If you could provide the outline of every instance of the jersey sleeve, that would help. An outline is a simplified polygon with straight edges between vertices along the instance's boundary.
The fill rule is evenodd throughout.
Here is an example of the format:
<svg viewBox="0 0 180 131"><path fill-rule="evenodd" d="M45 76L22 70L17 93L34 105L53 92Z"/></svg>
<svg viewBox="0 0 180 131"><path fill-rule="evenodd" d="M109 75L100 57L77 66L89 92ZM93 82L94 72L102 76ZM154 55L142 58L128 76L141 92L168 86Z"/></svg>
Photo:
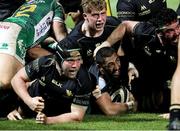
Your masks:
<svg viewBox="0 0 180 131"><path fill-rule="evenodd" d="M90 97L92 91L95 87L95 79L92 79L95 77L92 77L84 67L80 69L79 72L77 82L78 82L78 86L79 86L76 91L73 101L73 103L78 105L87 106L89 105Z"/></svg>
<svg viewBox="0 0 180 131"><path fill-rule="evenodd" d="M151 23L147 22L141 22L139 23L134 27L133 32L133 33L136 37L137 35L140 36L140 35L144 37L147 36L151 36L155 34L154 30L155 32L155 28Z"/></svg>
<svg viewBox="0 0 180 131"><path fill-rule="evenodd" d="M28 76L31 80L33 80L37 78L39 78L46 73L46 70L47 72L50 67L51 69L51 65L54 64L55 64L55 63L52 57L43 57L39 58L31 62L25 66L25 70Z"/></svg>
<svg viewBox="0 0 180 131"><path fill-rule="evenodd" d="M135 3L134 0L118 0L116 8L117 12L117 15L120 20L134 20L135 18L136 12L135 7L137 6L133 3Z"/></svg>
<svg viewBox="0 0 180 131"><path fill-rule="evenodd" d="M64 23L65 19L65 12L63 7L60 3L56 2L55 5L55 13L54 11L55 14L53 20L54 21L58 21L62 23Z"/></svg>

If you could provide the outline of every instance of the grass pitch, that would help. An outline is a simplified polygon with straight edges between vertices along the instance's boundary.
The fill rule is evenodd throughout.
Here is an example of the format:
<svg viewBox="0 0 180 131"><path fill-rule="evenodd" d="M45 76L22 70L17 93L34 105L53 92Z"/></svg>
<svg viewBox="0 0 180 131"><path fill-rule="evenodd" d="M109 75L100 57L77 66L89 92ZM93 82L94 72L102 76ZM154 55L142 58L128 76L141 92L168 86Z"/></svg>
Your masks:
<svg viewBox="0 0 180 131"><path fill-rule="evenodd" d="M88 115L84 118L83 122L76 123L76 122L67 123L51 125L44 125L35 123L35 119L29 119L18 121L10 121L3 119L1 119L0 124L0 130L167 130L168 120L163 119L158 116L158 114L144 113L132 113L134 114L128 113L130 114L126 114L119 116L114 116L94 115Z"/></svg>
<svg viewBox="0 0 180 131"><path fill-rule="evenodd" d="M109 117L111 116L95 115L88 115L85 117L83 122L75 123L69 123L50 125L45 125L37 124L35 123L35 119L27 119L19 121L8 121L7 119L1 118L0 119L0 130L167 130L168 120L163 119L159 117L158 118L158 114L144 113L136 113L134 114L126 114L119 116L115 116ZM172 8L175 10L180 2L179 0L167 0L168 4L168 7ZM112 13L115 17L116 16L115 7L117 0L110 0L111 3ZM69 17L66 21L67 26L71 28L74 26L74 25Z"/></svg>

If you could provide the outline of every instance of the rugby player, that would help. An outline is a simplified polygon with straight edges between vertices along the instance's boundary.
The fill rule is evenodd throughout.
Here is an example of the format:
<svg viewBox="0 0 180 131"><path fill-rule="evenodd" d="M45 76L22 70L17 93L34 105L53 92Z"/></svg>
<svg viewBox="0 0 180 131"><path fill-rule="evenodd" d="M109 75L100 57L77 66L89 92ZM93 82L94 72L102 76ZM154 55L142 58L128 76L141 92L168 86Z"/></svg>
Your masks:
<svg viewBox="0 0 180 131"><path fill-rule="evenodd" d="M20 106L20 110L15 110L8 115L8 119L15 120L22 119L22 116L29 117L36 116L37 123L53 124L57 123L77 121L82 121L89 103L90 94L93 87L93 83L96 83L91 81L90 76L87 71L81 66L82 60L79 48L73 47L64 47L57 45L57 52L53 55L46 56L39 58L28 64L23 68L14 76L12 80L12 84L13 88L18 95L24 103L21 102ZM32 81L34 82L27 88L27 82L29 82Z"/></svg>
<svg viewBox="0 0 180 131"><path fill-rule="evenodd" d="M107 40L96 49L94 53L100 48L104 46L109 46L113 45L117 41L122 40L126 33L133 37L133 41L132 50L125 51L125 53L133 63L139 72L139 77L137 87L133 89L138 93L135 96L137 99L139 107L139 110L151 112L168 112L169 108L170 96L169 89L169 84L176 67L177 59L177 47L178 39L180 32L179 24L176 12L172 9L167 8L161 10L154 18L147 22L125 21L116 28ZM125 48L128 43L123 43Z"/></svg>
<svg viewBox="0 0 180 131"><path fill-rule="evenodd" d="M115 115L122 114L129 111L136 111L137 104L131 92L130 93L131 88L130 86L132 78L129 82L129 75L134 75L134 71L136 70L132 69L134 68L128 69L129 63L128 65L128 61L125 56L121 56L121 57L118 56L116 51L111 47L105 47L100 49L97 53L95 57L95 60L97 64L95 64L91 67L89 72L91 72L98 80L98 85L97 87L92 93L95 98L95 99L92 97L90 109L90 113L92 114L96 114L101 113L107 115Z"/></svg>
<svg viewBox="0 0 180 131"><path fill-rule="evenodd" d="M60 40L66 36L66 30L64 22L64 11L61 5L54 0L50 1L46 0L42 0L38 1L34 0L29 0L23 4L19 9L15 11L13 15L0 22L0 60L1 58L0 65L0 91L1 97L0 101L4 99L3 95L5 91L4 90L10 89L11 91L11 86L10 82L12 78L18 70L24 66L25 60L26 51L41 42L49 36L50 28L53 32L56 40ZM4 108L5 105L0 106ZM7 105L8 107L8 102Z"/></svg>

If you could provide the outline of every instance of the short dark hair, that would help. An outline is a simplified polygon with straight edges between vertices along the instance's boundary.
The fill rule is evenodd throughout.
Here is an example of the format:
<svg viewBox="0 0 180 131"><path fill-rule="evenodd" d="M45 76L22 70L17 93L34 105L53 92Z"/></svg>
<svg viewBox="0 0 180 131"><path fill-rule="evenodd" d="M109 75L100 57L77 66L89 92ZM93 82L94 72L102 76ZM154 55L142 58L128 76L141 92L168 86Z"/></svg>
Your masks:
<svg viewBox="0 0 180 131"><path fill-rule="evenodd" d="M106 56L107 57L113 56L111 55L117 52L113 49L115 48L109 47L102 47L104 48L99 49L97 53L96 54L95 59L96 63L101 65L104 64L105 60Z"/></svg>
<svg viewBox="0 0 180 131"><path fill-rule="evenodd" d="M155 17L149 20L155 27L160 29L161 28L166 25L172 24L172 22L179 20L177 18L177 14L173 9L169 8L163 8Z"/></svg>

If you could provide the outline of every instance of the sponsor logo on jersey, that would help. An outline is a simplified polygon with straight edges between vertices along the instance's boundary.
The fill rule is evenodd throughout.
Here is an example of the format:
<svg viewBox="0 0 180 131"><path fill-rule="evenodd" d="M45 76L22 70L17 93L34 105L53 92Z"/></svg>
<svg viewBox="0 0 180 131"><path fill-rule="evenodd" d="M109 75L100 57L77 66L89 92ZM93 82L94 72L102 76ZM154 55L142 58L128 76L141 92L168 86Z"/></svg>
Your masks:
<svg viewBox="0 0 180 131"><path fill-rule="evenodd" d="M46 83L44 82L45 80L45 76L42 76L39 80L40 85L45 86L46 86Z"/></svg>
<svg viewBox="0 0 180 131"><path fill-rule="evenodd" d="M141 11L148 9L145 7L147 6L142 5L141 7Z"/></svg>
<svg viewBox="0 0 180 131"><path fill-rule="evenodd" d="M98 43L94 46L97 47L101 45L101 43Z"/></svg>
<svg viewBox="0 0 180 131"><path fill-rule="evenodd" d="M21 57L25 58L23 57L25 57L25 52L26 48L24 44L23 45L23 40L18 40L18 42L17 43L20 50L21 55L20 53Z"/></svg>
<svg viewBox="0 0 180 131"><path fill-rule="evenodd" d="M6 43L0 43L0 49L8 49L8 44Z"/></svg>
<svg viewBox="0 0 180 131"><path fill-rule="evenodd" d="M151 10L149 9L144 11L140 13L139 12L139 16L141 16L146 15L151 13Z"/></svg>
<svg viewBox="0 0 180 131"><path fill-rule="evenodd" d="M11 26L1 25L0 24L0 29L8 30L10 27Z"/></svg>
<svg viewBox="0 0 180 131"><path fill-rule="evenodd" d="M88 49L90 50L87 50L87 56L91 56L93 54L92 50Z"/></svg>
<svg viewBox="0 0 180 131"><path fill-rule="evenodd" d="M61 88L62 88L62 84L59 82L53 79L51 82L57 86Z"/></svg>
<svg viewBox="0 0 180 131"><path fill-rule="evenodd" d="M148 1L151 5L151 3L155 2L155 0L150 0Z"/></svg>
<svg viewBox="0 0 180 131"><path fill-rule="evenodd" d="M46 34L50 29L52 19L53 15L53 11L51 11L43 18L42 19L34 28L35 28L34 41L35 42L41 37L45 35L46 35Z"/></svg>
<svg viewBox="0 0 180 131"><path fill-rule="evenodd" d="M43 0L27 0L25 1L29 4L34 4L35 3L36 4L41 3L45 3L45 1Z"/></svg>
<svg viewBox="0 0 180 131"><path fill-rule="evenodd" d="M73 96L72 91L68 90L66 90L67 97L68 96Z"/></svg>

